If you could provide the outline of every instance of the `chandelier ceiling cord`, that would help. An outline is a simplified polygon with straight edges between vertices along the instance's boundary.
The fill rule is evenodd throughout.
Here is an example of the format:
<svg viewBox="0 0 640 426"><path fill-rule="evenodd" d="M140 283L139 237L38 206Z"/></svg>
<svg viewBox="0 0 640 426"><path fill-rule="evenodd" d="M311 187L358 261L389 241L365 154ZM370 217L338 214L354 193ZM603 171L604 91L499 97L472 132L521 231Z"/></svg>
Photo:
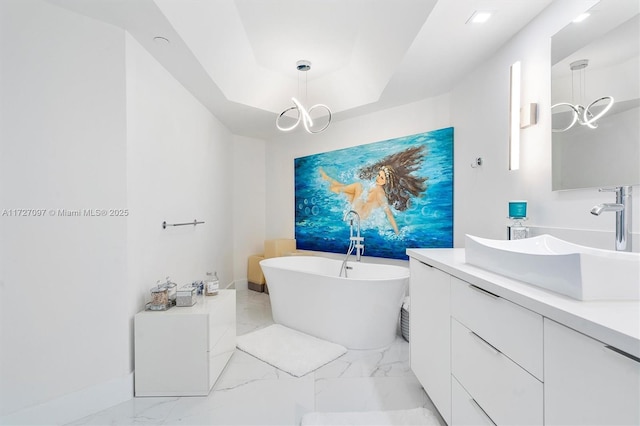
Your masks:
<svg viewBox="0 0 640 426"><path fill-rule="evenodd" d="M330 109L325 104L317 104L312 106L307 110L297 98L293 97L291 99L294 105L281 112L276 119L276 125L279 130L286 132L290 131L296 128L301 121L305 130L309 133L315 134L324 131L330 124L332 116ZM305 102L307 99L308 90L307 83L307 73L311 67L311 63L307 60L298 60L296 66L298 73L298 93L300 93L300 73L305 71ZM315 126L310 114L315 110L326 110L327 122L322 126ZM296 118L284 116L291 111L296 111ZM294 123L288 126L284 124L287 119L293 119Z"/></svg>
<svg viewBox="0 0 640 426"><path fill-rule="evenodd" d="M552 129L553 132L563 132L568 130L577 123L588 127L594 129L598 127L596 122L610 110L614 103L614 98L611 96L606 96L596 99L585 107L580 103L586 95L586 72L585 70L589 62L587 58L570 63L570 68L572 72L572 101L574 104L565 102L556 104L551 107L552 110L557 107L568 107L572 115L572 119L569 125L561 129ZM575 103L574 84L575 86L574 77L577 70L579 73L579 94L580 98L578 103ZM591 109L597 104L604 101L608 101L604 108L595 115Z"/></svg>

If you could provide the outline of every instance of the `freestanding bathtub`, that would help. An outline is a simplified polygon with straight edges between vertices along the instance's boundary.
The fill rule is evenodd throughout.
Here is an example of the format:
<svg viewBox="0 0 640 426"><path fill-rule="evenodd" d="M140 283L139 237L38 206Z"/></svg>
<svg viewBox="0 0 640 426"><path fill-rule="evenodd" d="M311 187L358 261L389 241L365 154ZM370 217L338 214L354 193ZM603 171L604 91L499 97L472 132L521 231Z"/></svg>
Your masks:
<svg viewBox="0 0 640 426"><path fill-rule="evenodd" d="M285 256L266 259L260 262L269 290L274 321L285 326L344 346L350 349L373 349L388 346L395 339L402 302L408 287L409 269L401 266L349 262L348 278L339 277L342 261L316 256Z"/></svg>

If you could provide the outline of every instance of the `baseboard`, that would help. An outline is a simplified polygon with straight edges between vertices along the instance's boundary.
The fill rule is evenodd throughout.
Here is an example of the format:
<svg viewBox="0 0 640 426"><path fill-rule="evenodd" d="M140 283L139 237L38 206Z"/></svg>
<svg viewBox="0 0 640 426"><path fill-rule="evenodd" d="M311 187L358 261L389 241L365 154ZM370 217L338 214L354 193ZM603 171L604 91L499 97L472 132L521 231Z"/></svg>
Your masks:
<svg viewBox="0 0 640 426"><path fill-rule="evenodd" d="M129 375L87 388L8 415L0 418L0 425L64 425L129 400L133 397L134 384L132 372Z"/></svg>

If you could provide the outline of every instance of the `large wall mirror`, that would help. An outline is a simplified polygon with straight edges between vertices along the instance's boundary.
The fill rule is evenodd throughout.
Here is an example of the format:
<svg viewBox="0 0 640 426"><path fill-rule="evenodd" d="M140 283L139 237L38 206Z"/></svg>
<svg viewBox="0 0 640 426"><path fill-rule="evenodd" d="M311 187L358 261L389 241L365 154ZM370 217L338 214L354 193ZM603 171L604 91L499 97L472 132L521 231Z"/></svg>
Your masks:
<svg viewBox="0 0 640 426"><path fill-rule="evenodd" d="M636 0L602 0L589 10L590 16L582 22L570 24L552 37L551 61L552 149L552 189L557 190L640 184L640 2Z"/></svg>

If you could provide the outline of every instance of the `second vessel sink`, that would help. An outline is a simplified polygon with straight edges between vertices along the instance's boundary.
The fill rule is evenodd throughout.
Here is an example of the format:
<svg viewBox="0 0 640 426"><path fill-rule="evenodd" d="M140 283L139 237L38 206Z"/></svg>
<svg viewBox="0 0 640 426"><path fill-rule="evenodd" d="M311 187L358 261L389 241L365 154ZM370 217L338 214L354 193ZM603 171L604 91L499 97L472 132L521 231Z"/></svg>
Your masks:
<svg viewBox="0 0 640 426"><path fill-rule="evenodd" d="M494 240L466 235L465 246L465 261L472 265L580 300L640 300L640 253L622 252L598 249L570 243L548 235L544 235L518 240Z"/></svg>

